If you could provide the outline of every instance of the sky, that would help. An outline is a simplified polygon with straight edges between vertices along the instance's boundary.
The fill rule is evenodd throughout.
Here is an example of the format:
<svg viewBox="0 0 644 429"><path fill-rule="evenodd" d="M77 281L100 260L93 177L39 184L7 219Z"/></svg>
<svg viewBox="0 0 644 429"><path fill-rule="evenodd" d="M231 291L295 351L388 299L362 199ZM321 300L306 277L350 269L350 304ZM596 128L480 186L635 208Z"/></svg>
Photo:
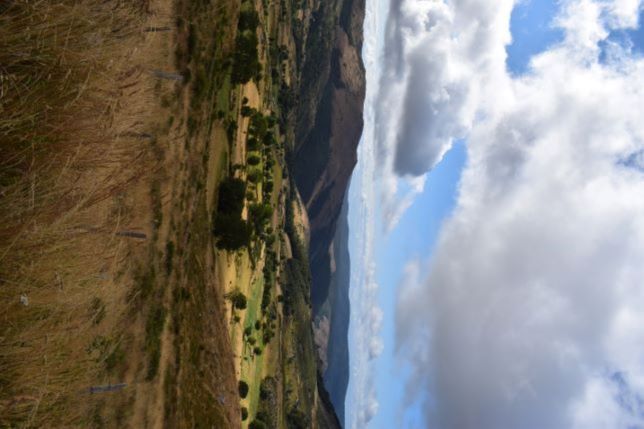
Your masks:
<svg viewBox="0 0 644 429"><path fill-rule="evenodd" d="M641 0L444 0L366 0L364 60L367 72L364 134L358 150L359 161L349 191L350 248L352 263L350 347L351 372L345 427L400 428L555 429L644 429L644 165L644 27Z"/></svg>

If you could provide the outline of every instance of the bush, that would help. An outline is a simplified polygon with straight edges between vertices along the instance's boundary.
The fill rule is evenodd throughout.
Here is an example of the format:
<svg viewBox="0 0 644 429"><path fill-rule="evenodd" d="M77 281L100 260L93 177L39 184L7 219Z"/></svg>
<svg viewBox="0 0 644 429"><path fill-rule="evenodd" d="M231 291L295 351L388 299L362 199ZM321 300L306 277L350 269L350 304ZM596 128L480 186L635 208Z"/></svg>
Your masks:
<svg viewBox="0 0 644 429"><path fill-rule="evenodd" d="M287 427L295 429L305 429L310 426L308 417L300 410L293 407L289 412L287 416Z"/></svg>
<svg viewBox="0 0 644 429"><path fill-rule="evenodd" d="M213 229L213 233L217 238L216 244L218 248L231 251L234 251L249 245L250 241L251 229L246 221L237 216L228 214L220 214L216 220L215 226Z"/></svg>
<svg viewBox="0 0 644 429"><path fill-rule="evenodd" d="M241 110L241 115L245 117L250 117L253 113L256 110L246 105L244 105ZM246 97L245 99L247 100Z"/></svg>
<svg viewBox="0 0 644 429"><path fill-rule="evenodd" d="M257 50L258 40L257 35L255 30L246 30L248 31L239 32L236 41L235 52L233 60L233 66L231 76L232 83L243 84L248 82L260 72L261 68L258 58L258 48Z"/></svg>
<svg viewBox="0 0 644 429"><path fill-rule="evenodd" d="M246 421L248 417L248 409L246 407L242 407L241 410L241 419L242 421Z"/></svg>
<svg viewBox="0 0 644 429"><path fill-rule="evenodd" d="M262 176L260 172L256 170L252 170L247 174L247 178L251 183L256 184L260 182Z"/></svg>
<svg viewBox="0 0 644 429"><path fill-rule="evenodd" d="M257 155L255 154L251 154L248 158L247 160L248 164L252 166L256 166L261 162L261 158Z"/></svg>
<svg viewBox="0 0 644 429"><path fill-rule="evenodd" d="M249 245L251 231L247 222L240 217L244 206L244 199L246 192L246 185L243 180L235 178L229 178L220 183L217 210L214 223L213 233L217 238L217 247L227 250L233 251Z"/></svg>
<svg viewBox="0 0 644 429"><path fill-rule="evenodd" d="M268 127L268 123L265 117L259 112L255 111L251 117L251 121L249 127L254 135L260 140L265 140L267 135Z"/></svg>
<svg viewBox="0 0 644 429"><path fill-rule="evenodd" d="M259 149L259 144L258 140L254 137L250 137L247 141L247 149L250 151L254 151Z"/></svg>
<svg viewBox="0 0 644 429"><path fill-rule="evenodd" d="M245 295L241 292L238 289L227 294L226 296L231 302L234 308L242 310L246 308L247 306L247 299Z"/></svg>
<svg viewBox="0 0 644 429"><path fill-rule="evenodd" d="M248 384L245 381L241 380L240 380L238 384L238 388L239 394L241 398L246 398L248 394L249 388Z"/></svg>
<svg viewBox="0 0 644 429"><path fill-rule="evenodd" d="M265 203L263 204L252 204L249 208L249 220L254 227L256 234L260 235L264 228L266 224L270 222L271 217L273 213L273 210L270 204Z"/></svg>
<svg viewBox="0 0 644 429"><path fill-rule="evenodd" d="M236 122L234 120L230 120L227 125L226 130L226 134L229 142L233 142L235 135L236 132L238 127Z"/></svg>
<svg viewBox="0 0 644 429"><path fill-rule="evenodd" d="M243 180L236 178L228 178L219 184L218 207L218 213L224 213L241 215L244 204L244 197L246 188L246 184Z"/></svg>
<svg viewBox="0 0 644 429"><path fill-rule="evenodd" d="M238 30L241 31L251 30L255 30L259 24L259 19L257 13L253 8L249 10L244 10L240 11L238 25Z"/></svg>
<svg viewBox="0 0 644 429"><path fill-rule="evenodd" d="M255 420L249 424L248 429L267 429L267 427L265 423L263 421L259 420Z"/></svg>

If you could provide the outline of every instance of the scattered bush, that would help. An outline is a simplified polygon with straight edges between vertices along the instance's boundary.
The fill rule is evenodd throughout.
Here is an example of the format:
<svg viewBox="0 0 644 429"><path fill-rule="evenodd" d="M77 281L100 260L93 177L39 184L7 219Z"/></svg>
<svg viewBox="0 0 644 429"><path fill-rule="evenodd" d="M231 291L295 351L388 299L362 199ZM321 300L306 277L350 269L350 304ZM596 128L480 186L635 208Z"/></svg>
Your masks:
<svg viewBox="0 0 644 429"><path fill-rule="evenodd" d="M243 180L236 178L228 178L219 184L218 205L218 212L223 213L237 214L241 215L244 204L244 197L246 186Z"/></svg>
<svg viewBox="0 0 644 429"><path fill-rule="evenodd" d="M241 380L238 383L238 388L239 394L241 398L246 398L248 394L249 388L248 384L245 381Z"/></svg>
<svg viewBox="0 0 644 429"><path fill-rule="evenodd" d="M260 171L256 170L252 170L247 174L247 178L250 183L256 184L260 182L262 176Z"/></svg>
<svg viewBox="0 0 644 429"><path fill-rule="evenodd" d="M258 52L257 47L258 43L258 39L255 31L247 31L239 33L236 39L235 54L233 62L232 77L233 82L242 84L248 82L257 74L260 69L260 65L258 59Z"/></svg>
<svg viewBox="0 0 644 429"><path fill-rule="evenodd" d="M230 300L234 308L242 310L246 308L247 306L247 299L245 295L241 292L238 290L236 290L226 294L226 298Z"/></svg>
<svg viewBox="0 0 644 429"><path fill-rule="evenodd" d="M246 192L246 184L241 179L233 178L229 178L220 183L216 217L214 222L213 233L217 238L217 246L222 249L233 251L249 245L251 231L247 222L240 217L244 206L244 199Z"/></svg>
<svg viewBox="0 0 644 429"><path fill-rule="evenodd" d="M249 424L248 429L267 429L267 427L265 423L263 421L259 420L254 420Z"/></svg>
<svg viewBox="0 0 644 429"><path fill-rule="evenodd" d="M308 417L300 410L296 408L292 408L288 413L287 418L287 426L291 429L305 429L310 427L310 422Z"/></svg>
<svg viewBox="0 0 644 429"><path fill-rule="evenodd" d="M248 158L247 161L249 165L253 166L257 166L261 161L261 157L255 154L251 154Z"/></svg>
<svg viewBox="0 0 644 429"><path fill-rule="evenodd" d="M259 144L258 140L254 137L250 137L247 141L247 149L250 151L254 151L259 149Z"/></svg>
<svg viewBox="0 0 644 429"><path fill-rule="evenodd" d="M226 214L220 214L217 218L213 232L217 239L216 243L218 248L231 251L234 251L249 245L250 241L251 229L246 221L237 216Z"/></svg>
<svg viewBox="0 0 644 429"><path fill-rule="evenodd" d="M252 204L249 208L249 220L252 224L257 235L261 235L263 231L265 226L269 223L273 213L273 210L270 204L264 203L262 204Z"/></svg>

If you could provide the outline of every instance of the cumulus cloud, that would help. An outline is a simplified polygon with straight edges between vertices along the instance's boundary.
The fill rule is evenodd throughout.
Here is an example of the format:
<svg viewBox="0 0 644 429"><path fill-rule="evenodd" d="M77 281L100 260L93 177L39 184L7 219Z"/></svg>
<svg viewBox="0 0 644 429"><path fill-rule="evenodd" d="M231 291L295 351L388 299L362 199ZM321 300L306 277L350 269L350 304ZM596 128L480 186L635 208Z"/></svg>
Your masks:
<svg viewBox="0 0 644 429"><path fill-rule="evenodd" d="M375 134L379 156L385 226L388 231L394 227L422 189L423 178L442 158L456 139L466 136L476 116L486 76L498 75L499 67L503 70L505 54L504 45L510 42L509 26L502 24L510 17L513 0L496 1L493 8L482 2L463 0L449 2L435 1L392 0L387 25L383 50L383 68L379 77L379 93L375 101ZM405 185L412 186L405 190Z"/></svg>
<svg viewBox="0 0 644 429"><path fill-rule="evenodd" d="M400 288L397 312L397 348L411 363L413 385L426 393L424 407L427 426L441 428L511 429L620 428L644 426L644 262L644 176L641 166L644 149L644 61L625 54L600 62L600 43L615 29L634 26L642 3L630 1L569 0L562 2L557 24L566 32L562 43L533 59L529 74L512 80L505 71L504 57L498 53L507 43L511 2L492 8L487 0L455 0L447 3L451 9L450 33L471 50L475 63L484 64L485 74L470 68L469 102L474 102L468 132L468 162L462 177L456 210L443 228L425 277L418 263L409 265ZM436 105L448 115L456 114L450 106Z"/></svg>
<svg viewBox="0 0 644 429"><path fill-rule="evenodd" d="M367 400L366 406L359 411L358 421L359 427L365 427L373 418L378 413L379 407L379 403L376 397L374 390L370 390Z"/></svg>

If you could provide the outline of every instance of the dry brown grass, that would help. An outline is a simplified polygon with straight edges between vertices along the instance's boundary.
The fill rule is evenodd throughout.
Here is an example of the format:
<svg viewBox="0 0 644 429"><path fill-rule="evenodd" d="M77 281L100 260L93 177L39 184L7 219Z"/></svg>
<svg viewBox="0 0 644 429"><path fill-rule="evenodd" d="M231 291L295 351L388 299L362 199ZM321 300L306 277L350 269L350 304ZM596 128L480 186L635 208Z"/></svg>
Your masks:
<svg viewBox="0 0 644 429"><path fill-rule="evenodd" d="M102 416L92 412L100 398L88 394L89 386L120 381L128 366L122 362L123 345L130 340L122 328L129 298L131 256L142 244L135 239L116 234L142 225L141 192L132 192L156 166L148 129L150 105L158 105L150 85L142 86L141 80L148 78L142 61L133 65L126 53L143 38L144 5L94 0L75 1L43 0L22 2L14 1L0 3L0 426L53 427L101 424ZM28 297L29 305L20 304L20 295ZM127 96L136 101L125 105Z"/></svg>

